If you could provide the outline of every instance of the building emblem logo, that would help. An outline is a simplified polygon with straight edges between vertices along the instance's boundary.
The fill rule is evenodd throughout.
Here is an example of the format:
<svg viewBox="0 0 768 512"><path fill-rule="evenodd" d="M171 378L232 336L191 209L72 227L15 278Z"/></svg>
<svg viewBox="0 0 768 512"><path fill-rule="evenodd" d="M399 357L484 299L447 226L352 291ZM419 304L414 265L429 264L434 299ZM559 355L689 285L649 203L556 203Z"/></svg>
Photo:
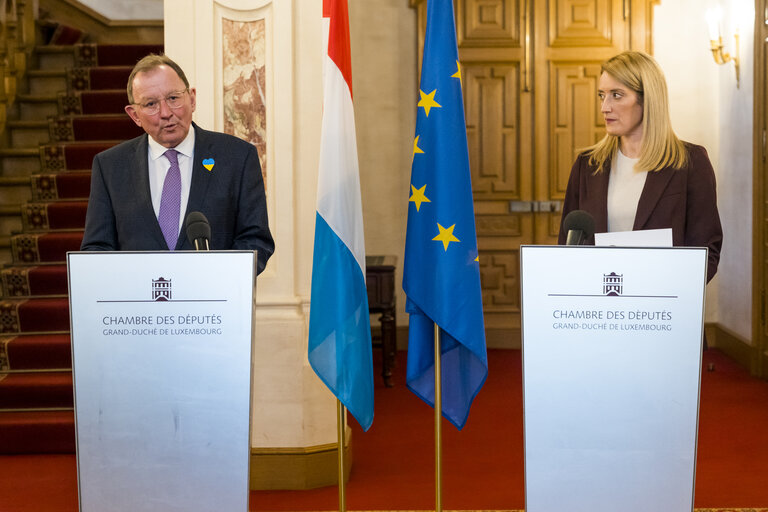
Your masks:
<svg viewBox="0 0 768 512"><path fill-rule="evenodd" d="M622 295L623 291L623 274L619 275L614 272L609 273L611 274L603 274L603 294L606 296L618 296Z"/></svg>
<svg viewBox="0 0 768 512"><path fill-rule="evenodd" d="M166 279L161 277L156 280L154 278L152 281L152 301L170 301L172 298L171 279Z"/></svg>

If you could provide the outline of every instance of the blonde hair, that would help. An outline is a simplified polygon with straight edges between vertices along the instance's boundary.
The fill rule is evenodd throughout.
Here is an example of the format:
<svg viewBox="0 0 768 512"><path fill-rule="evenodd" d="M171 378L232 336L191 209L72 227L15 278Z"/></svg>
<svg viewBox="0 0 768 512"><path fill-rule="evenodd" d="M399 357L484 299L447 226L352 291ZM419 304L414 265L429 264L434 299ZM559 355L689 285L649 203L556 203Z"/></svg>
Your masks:
<svg viewBox="0 0 768 512"><path fill-rule="evenodd" d="M636 93L643 110L642 127L643 131L639 161L636 165L636 170L649 171L657 171L666 167L679 169L686 165L688 158L684 143L676 136L671 126L667 88L663 72L655 60L646 53L635 51L626 51L611 58L601 66L601 71L608 74ZM604 170L606 161L614 157L619 147L619 136L607 135L594 145L582 150L589 158L590 165L597 165L596 174Z"/></svg>

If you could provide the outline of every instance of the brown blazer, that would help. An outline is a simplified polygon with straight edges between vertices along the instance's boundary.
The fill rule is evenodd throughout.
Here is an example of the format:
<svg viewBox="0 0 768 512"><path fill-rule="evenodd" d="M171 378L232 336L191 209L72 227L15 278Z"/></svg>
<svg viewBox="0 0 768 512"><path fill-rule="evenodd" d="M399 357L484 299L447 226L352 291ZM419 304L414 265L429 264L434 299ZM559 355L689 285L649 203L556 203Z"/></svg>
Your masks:
<svg viewBox="0 0 768 512"><path fill-rule="evenodd" d="M665 168L655 172L649 172L638 205L633 230L672 228L674 246L708 247L707 281L711 280L717 270L722 242L722 229L717 207L715 175L705 149L701 146L685 143L689 158L688 164L682 169ZM562 227L562 220L572 210L585 210L595 218L595 232L607 232L607 194L610 171L610 162L606 162L603 172L595 174L596 166L589 165L587 156L581 154L572 167L564 202L558 244L564 244L567 236ZM594 244L594 236L586 242Z"/></svg>

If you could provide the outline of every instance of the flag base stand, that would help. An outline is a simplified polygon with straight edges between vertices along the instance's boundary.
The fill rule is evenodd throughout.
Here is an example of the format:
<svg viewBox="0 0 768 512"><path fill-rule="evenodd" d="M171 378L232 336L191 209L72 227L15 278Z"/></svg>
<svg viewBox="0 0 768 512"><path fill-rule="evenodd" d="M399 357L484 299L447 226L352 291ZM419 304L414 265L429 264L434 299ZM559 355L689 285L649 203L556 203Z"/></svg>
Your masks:
<svg viewBox="0 0 768 512"><path fill-rule="evenodd" d="M434 325L434 342L435 352L434 357L435 401L434 405L435 421L435 480L436 484L435 507L435 512L442 512L442 446L441 423L442 410L441 361L440 329L436 322Z"/></svg>
<svg viewBox="0 0 768 512"><path fill-rule="evenodd" d="M345 458L344 451L346 445L345 438L345 433L346 429L345 422L345 417L346 409L340 400L337 399L337 425L338 447L338 479L339 501L339 512L346 512L346 493L345 470Z"/></svg>

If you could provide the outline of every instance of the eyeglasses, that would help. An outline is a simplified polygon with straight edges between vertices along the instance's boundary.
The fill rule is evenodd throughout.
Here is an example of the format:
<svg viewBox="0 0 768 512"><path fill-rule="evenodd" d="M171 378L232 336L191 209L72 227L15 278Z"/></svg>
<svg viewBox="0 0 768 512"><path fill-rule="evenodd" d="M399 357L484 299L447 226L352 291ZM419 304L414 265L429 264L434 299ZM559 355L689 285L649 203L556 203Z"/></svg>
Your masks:
<svg viewBox="0 0 768 512"><path fill-rule="evenodd" d="M134 105L139 106L146 115L156 115L160 110L162 101L165 101L166 105L171 109L178 109L184 106L184 94L189 91L186 88L185 90L171 93L163 99L151 99L144 103L134 103Z"/></svg>

